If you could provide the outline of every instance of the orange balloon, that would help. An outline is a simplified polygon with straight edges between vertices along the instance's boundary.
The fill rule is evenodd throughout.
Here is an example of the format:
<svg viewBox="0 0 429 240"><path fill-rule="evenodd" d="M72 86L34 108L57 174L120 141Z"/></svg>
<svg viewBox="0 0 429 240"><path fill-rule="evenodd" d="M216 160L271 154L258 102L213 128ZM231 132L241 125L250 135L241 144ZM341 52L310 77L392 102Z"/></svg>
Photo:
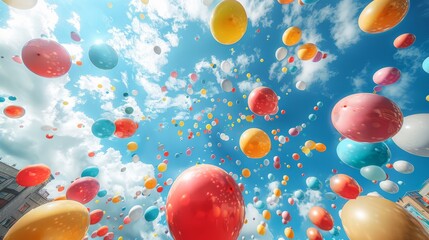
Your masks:
<svg viewBox="0 0 429 240"><path fill-rule="evenodd" d="M298 49L297 54L298 58L304 61L310 60L314 58L314 57L317 53L318 50L316 45L312 43L308 43L301 45Z"/></svg>
<svg viewBox="0 0 429 240"><path fill-rule="evenodd" d="M293 27L289 27L284 33L282 37L282 39L283 43L287 46L292 46L298 43L301 39L302 33L301 29L295 26L291 26Z"/></svg>
<svg viewBox="0 0 429 240"><path fill-rule="evenodd" d="M308 239L309 240L323 240L323 238L319 231L315 228L309 227L311 228L308 228L306 232Z"/></svg>
<svg viewBox="0 0 429 240"><path fill-rule="evenodd" d="M317 143L315 146L316 151L321 152L325 152L326 150L326 146L322 143Z"/></svg>
<svg viewBox="0 0 429 240"><path fill-rule="evenodd" d="M101 226L97 231L97 236L101 237L107 234L109 230L108 226Z"/></svg>
<svg viewBox="0 0 429 240"><path fill-rule="evenodd" d="M359 184L351 177L347 175L343 174L339 174L332 176L330 180L330 186L331 190L340 196L346 199L353 199L357 198L362 190Z"/></svg>
<svg viewBox="0 0 429 240"><path fill-rule="evenodd" d="M146 179L144 185L147 189L151 189L155 188L157 184L157 180L155 178L151 177L150 177Z"/></svg>
<svg viewBox="0 0 429 240"><path fill-rule="evenodd" d="M277 1L281 4L289 4L293 2L295 0L279 0Z"/></svg>
<svg viewBox="0 0 429 240"><path fill-rule="evenodd" d="M369 3L361 13L359 17L358 23L361 30L368 33L379 33L384 32L391 29L397 25L403 20L407 13L409 8L409 0L374 0L373 2Z"/></svg>
<svg viewBox="0 0 429 240"><path fill-rule="evenodd" d="M252 158L261 158L267 155L269 152L271 148L271 142L269 137L263 130L256 128L251 128L247 130L241 135L241 136L239 141L241 150L247 157Z"/></svg>
<svg viewBox="0 0 429 240"><path fill-rule="evenodd" d="M332 229L334 225L333 219L329 212L327 211L323 208L321 207L315 206L310 209L310 210L308 214L310 220L314 225L323 230L328 231Z"/></svg>
<svg viewBox="0 0 429 240"><path fill-rule="evenodd" d="M248 168L244 168L242 171L242 173L243 177L247 178L250 177L251 173L251 172Z"/></svg>

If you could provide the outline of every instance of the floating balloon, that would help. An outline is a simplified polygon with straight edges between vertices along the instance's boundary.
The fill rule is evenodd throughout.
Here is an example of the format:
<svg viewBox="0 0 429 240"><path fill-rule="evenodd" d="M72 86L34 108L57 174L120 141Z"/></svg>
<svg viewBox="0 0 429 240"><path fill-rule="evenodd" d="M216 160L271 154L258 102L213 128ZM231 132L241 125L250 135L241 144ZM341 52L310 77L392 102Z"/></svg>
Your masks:
<svg viewBox="0 0 429 240"><path fill-rule="evenodd" d="M303 91L307 88L307 83L303 81L297 81L295 86L296 86L297 89Z"/></svg>
<svg viewBox="0 0 429 240"><path fill-rule="evenodd" d="M118 56L115 50L109 45L105 43L100 43L102 44L96 44L91 46L89 50L89 58L93 65L100 69L104 70L108 70L112 69L117 66L118 62Z"/></svg>
<svg viewBox="0 0 429 240"><path fill-rule="evenodd" d="M331 192L328 192L324 195L326 199L327 197L327 199L332 201L337 199L337 195L336 194Z"/></svg>
<svg viewBox="0 0 429 240"><path fill-rule="evenodd" d="M335 128L344 136L358 142L379 142L384 141L393 136L400 130L403 122L403 116L399 107L388 98L376 94L362 93L350 95L340 100L334 107L331 114L331 119Z"/></svg>
<svg viewBox="0 0 429 240"><path fill-rule="evenodd" d="M33 39L26 43L23 48L21 53L22 59L26 67L32 72L40 76L48 78L53 78L60 77L64 75L68 72L71 67L71 58L68 52L63 46L56 42L51 40L45 39Z"/></svg>
<svg viewBox="0 0 429 240"><path fill-rule="evenodd" d="M240 148L245 155L250 158L261 158L267 155L271 149L271 142L269 137L263 130L256 128L251 128L242 133L240 137L239 144L240 142Z"/></svg>
<svg viewBox="0 0 429 240"><path fill-rule="evenodd" d="M412 45L415 41L416 40L416 36L414 34L408 33L406 33L399 36L395 39L393 44L396 48L400 49L407 48Z"/></svg>
<svg viewBox="0 0 429 240"><path fill-rule="evenodd" d="M278 97L276 93L270 88L266 87L258 87L254 89L253 89L249 96L248 97L248 101L249 109L254 113L261 116L275 114L278 110Z"/></svg>
<svg viewBox="0 0 429 240"><path fill-rule="evenodd" d="M225 73L229 73L231 71L232 65L229 61L222 61L221 64L221 70L225 72Z"/></svg>
<svg viewBox="0 0 429 240"><path fill-rule="evenodd" d="M162 51L160 47L158 46L154 46L153 50L155 54L160 55Z"/></svg>
<svg viewBox="0 0 429 240"><path fill-rule="evenodd" d="M386 192L392 194L394 194L398 192L399 191L399 187L398 186L395 182L388 180L384 180L379 183L381 189Z"/></svg>
<svg viewBox="0 0 429 240"><path fill-rule="evenodd" d="M83 204L85 204L89 202L96 197L97 194L99 190L100 186L98 182L95 178L89 177L84 177L78 179L71 184L67 190L66 195L67 199L72 200L74 200Z"/></svg>
<svg viewBox="0 0 429 240"><path fill-rule="evenodd" d="M294 238L294 232L292 228L291 227L287 227L286 229L285 227L284 233L287 238L292 239Z"/></svg>
<svg viewBox="0 0 429 240"><path fill-rule="evenodd" d="M329 212L324 209L324 208L316 206L315 206L310 209L308 216L310 220L314 225L323 230L328 231L332 229L334 225L333 219Z"/></svg>
<svg viewBox="0 0 429 240"><path fill-rule="evenodd" d="M307 187L311 189L312 190L320 190L322 186L322 184L320 180L319 180L315 177L309 177L306 179L306 183Z"/></svg>
<svg viewBox="0 0 429 240"><path fill-rule="evenodd" d="M318 51L312 61L314 62L318 62L322 59L323 55L322 52Z"/></svg>
<svg viewBox="0 0 429 240"><path fill-rule="evenodd" d="M37 3L39 1L35 0L2 0L5 4L9 5L9 6L17 9L26 10L33 8Z"/></svg>
<svg viewBox="0 0 429 240"><path fill-rule="evenodd" d="M140 219L143 214L143 210L142 206L138 205L134 206L129 210L129 211L128 215L132 222L134 222ZM156 220L156 217L155 218Z"/></svg>
<svg viewBox="0 0 429 240"><path fill-rule="evenodd" d="M16 180L17 184L21 186L28 187L36 186L45 182L50 178L51 172L50 168L47 166L43 164L36 164L32 165L29 165L23 168L18 172L16 176Z"/></svg>
<svg viewBox="0 0 429 240"><path fill-rule="evenodd" d="M236 240L238 237L245 218L244 201L240 189L233 178L222 169L211 165L203 164L192 167L184 171L176 180L172 186L168 195L166 203L166 215L167 221L171 234L175 240L206 239ZM202 189L211 194L200 194Z"/></svg>
<svg viewBox="0 0 429 240"><path fill-rule="evenodd" d="M401 73L399 69L392 67L387 67L380 69L373 75L373 79L374 83L375 83L382 86L386 86L394 83L398 81L401 76Z"/></svg>
<svg viewBox="0 0 429 240"><path fill-rule="evenodd" d="M292 46L296 44L300 41L302 33L300 28L299 28L295 26L291 26L293 27L289 27L284 33L282 37L282 39L283 43L287 46Z"/></svg>
<svg viewBox="0 0 429 240"><path fill-rule="evenodd" d="M129 142L127 145L127 150L128 150L132 152L137 150L138 148L138 144L135 142Z"/></svg>
<svg viewBox="0 0 429 240"><path fill-rule="evenodd" d="M223 91L227 92L231 92L233 89L233 85L231 81L226 79L224 79L223 81L222 79L221 86Z"/></svg>
<svg viewBox="0 0 429 240"><path fill-rule="evenodd" d="M361 13L359 17L358 23L361 30L368 33L379 33L387 31L391 29L397 25L403 20L407 13L409 8L409 0L375 0L368 4L365 8Z"/></svg>
<svg viewBox="0 0 429 240"><path fill-rule="evenodd" d="M275 53L275 56L278 61L281 61L286 58L286 56L288 52L286 48L285 47L281 47L277 49Z"/></svg>
<svg viewBox="0 0 429 240"><path fill-rule="evenodd" d="M429 57L428 57L423 61L422 66L423 70L427 73L429 73Z"/></svg>
<svg viewBox="0 0 429 240"><path fill-rule="evenodd" d="M17 119L23 117L25 114L25 109L23 107L14 105L10 105L10 106L5 107L3 111L4 115L8 117L13 119Z"/></svg>
<svg viewBox="0 0 429 240"><path fill-rule="evenodd" d="M216 41L222 44L229 45L233 44L239 41L244 35L247 29L247 15L245 10L241 3L235 0L224 0L217 5L213 11L210 22L210 26L211 32Z"/></svg>
<svg viewBox="0 0 429 240"><path fill-rule="evenodd" d="M107 138L111 136L112 136L115 131L116 127L114 123L112 121L105 119L101 119L96 121L95 121L91 128L93 135L99 138Z"/></svg>
<svg viewBox="0 0 429 240"><path fill-rule="evenodd" d="M105 190L100 190L97 194L98 197L103 197L107 195L107 191Z"/></svg>
<svg viewBox="0 0 429 240"><path fill-rule="evenodd" d="M330 186L331 190L340 196L346 199L354 199L358 197L361 191L361 188L357 182L351 177L347 175L343 174L336 174L330 178Z"/></svg>
<svg viewBox="0 0 429 240"><path fill-rule="evenodd" d="M425 157L429 157L429 124L427 124L429 121L429 114L414 114L404 118L404 123L402 127L398 133L392 138L394 142L398 147L407 152L414 155Z"/></svg>
<svg viewBox="0 0 429 240"><path fill-rule="evenodd" d="M307 43L302 45L298 48L297 53L298 58L304 61L310 60L314 58L316 55L318 51L317 47L315 44L311 43Z"/></svg>
<svg viewBox="0 0 429 240"><path fill-rule="evenodd" d="M89 215L90 215L90 225L93 225L99 223L102 219L104 215L104 212L102 210L98 209L97 210L91 211Z"/></svg>
<svg viewBox="0 0 429 240"><path fill-rule="evenodd" d="M277 1L281 4L289 4L293 2L295 0L279 0Z"/></svg>
<svg viewBox="0 0 429 240"><path fill-rule="evenodd" d="M308 238L308 240L323 240L323 238L319 231L315 228L310 227L310 228L307 229L306 234Z"/></svg>
<svg viewBox="0 0 429 240"><path fill-rule="evenodd" d="M293 195L296 199L301 200L303 200L305 197L305 195L303 191L302 190L298 190L294 192Z"/></svg>
<svg viewBox="0 0 429 240"><path fill-rule="evenodd" d="M356 142L352 140L348 139L344 139L338 144L337 149L337 154L341 161L350 166L359 169L366 166L373 165L381 166L389 161L391 155L390 150L387 145L383 142L375 143L370 143Z"/></svg>
<svg viewBox="0 0 429 240"><path fill-rule="evenodd" d="M13 225L5 235L4 240L8 240L29 239L33 240L60 239L76 239L74 240L83 239L88 229L90 221L88 212L85 206L75 201L62 200L60 201L55 201L44 204L28 212Z"/></svg>
<svg viewBox="0 0 429 240"><path fill-rule="evenodd" d="M137 131L138 125L139 124L130 119L124 118L123 119L119 119L114 122L116 128L114 134L116 137L121 138L128 138L134 135L134 133Z"/></svg>
<svg viewBox="0 0 429 240"><path fill-rule="evenodd" d="M99 173L99 168L95 166L91 166L86 168L82 171L81 176L82 177L96 177Z"/></svg>
<svg viewBox="0 0 429 240"><path fill-rule="evenodd" d="M347 235L350 240L362 240L385 239L405 240L412 239L429 239L429 235L415 217L414 217L399 205L384 198L369 196L361 196L355 200L351 200L346 203L342 209L341 218L344 229Z"/></svg>
<svg viewBox="0 0 429 240"><path fill-rule="evenodd" d="M384 170L380 167L375 165L369 165L371 166L362 167L360 170L361 175L367 179L373 181L381 181L386 179L386 174Z"/></svg>
<svg viewBox="0 0 429 240"><path fill-rule="evenodd" d="M109 230L108 226L102 226L96 231L96 235L99 237L102 237L107 234Z"/></svg>
<svg viewBox="0 0 429 240"><path fill-rule="evenodd" d="M73 30L70 34L71 39L77 42L80 42L81 40L81 38L78 33L74 32Z"/></svg>
<svg viewBox="0 0 429 240"><path fill-rule="evenodd" d="M406 161L402 160L400 160L395 162L394 161L393 168L398 172L404 174L409 174L414 172L414 166L410 163Z"/></svg>

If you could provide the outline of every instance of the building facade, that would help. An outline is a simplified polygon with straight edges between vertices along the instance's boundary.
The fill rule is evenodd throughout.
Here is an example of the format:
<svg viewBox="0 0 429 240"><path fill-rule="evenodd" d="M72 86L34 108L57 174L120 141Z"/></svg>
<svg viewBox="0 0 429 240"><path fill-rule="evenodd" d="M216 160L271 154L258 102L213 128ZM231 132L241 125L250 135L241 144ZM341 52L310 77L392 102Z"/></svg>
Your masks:
<svg viewBox="0 0 429 240"><path fill-rule="evenodd" d="M23 187L17 184L15 180L18 170L0 161L0 240L2 240L10 227L19 219L30 210L48 202L48 192L42 188L50 181L48 181L43 184L33 187Z"/></svg>
<svg viewBox="0 0 429 240"><path fill-rule="evenodd" d="M429 180L426 181L421 190L417 191L407 192L403 197L398 200L398 204L400 205L410 213L425 227L427 232L429 233Z"/></svg>

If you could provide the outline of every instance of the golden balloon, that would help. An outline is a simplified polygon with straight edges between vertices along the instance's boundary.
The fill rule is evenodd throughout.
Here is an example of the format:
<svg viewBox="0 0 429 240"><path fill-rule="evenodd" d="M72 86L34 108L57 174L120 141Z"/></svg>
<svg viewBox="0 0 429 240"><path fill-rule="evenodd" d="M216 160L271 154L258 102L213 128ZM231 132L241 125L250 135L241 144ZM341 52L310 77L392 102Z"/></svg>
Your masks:
<svg viewBox="0 0 429 240"><path fill-rule="evenodd" d="M359 17L358 23L361 30L368 33L379 33L384 32L391 29L397 25L403 20L407 13L409 8L409 0L374 0L366 6L364 10L361 13Z"/></svg>
<svg viewBox="0 0 429 240"><path fill-rule="evenodd" d="M61 200L47 203L36 208L30 211L17 221L7 233L3 240L22 240L26 239L30 240L81 240L85 235L88 229L90 222L89 213L85 206L76 201L66 200Z"/></svg>
<svg viewBox="0 0 429 240"><path fill-rule="evenodd" d="M242 151L247 157L252 158L261 158L267 155L269 152L271 148L271 142L269 137L263 130L256 128L251 128L242 133L242 134L239 141L240 147Z"/></svg>
<svg viewBox="0 0 429 240"><path fill-rule="evenodd" d="M403 208L397 204L381 197L367 196L361 196L354 200L349 200L344 206L341 213L341 219L346 233L350 240L358 240L391 239L400 240L423 239L429 239L429 235L421 224L409 213Z"/></svg>
<svg viewBox="0 0 429 240"><path fill-rule="evenodd" d="M223 0L216 6L212 14L211 19L210 26L211 32L216 41L222 44L229 45L233 44L239 41L244 35L247 29L247 25L248 21L246 12L243 6L238 1L234 0Z"/></svg>
<svg viewBox="0 0 429 240"><path fill-rule="evenodd" d="M277 1L281 4L289 4L293 2L295 0L279 0Z"/></svg>
<svg viewBox="0 0 429 240"><path fill-rule="evenodd" d="M302 33L301 29L295 26L292 26L285 31L282 37L282 39L283 43L287 46L292 46L296 44L300 41L302 34Z"/></svg>
<svg viewBox="0 0 429 240"><path fill-rule="evenodd" d="M298 58L304 61L310 60L314 58L314 57L317 53L318 50L316 45L312 43L308 43L301 45L298 49L297 54Z"/></svg>

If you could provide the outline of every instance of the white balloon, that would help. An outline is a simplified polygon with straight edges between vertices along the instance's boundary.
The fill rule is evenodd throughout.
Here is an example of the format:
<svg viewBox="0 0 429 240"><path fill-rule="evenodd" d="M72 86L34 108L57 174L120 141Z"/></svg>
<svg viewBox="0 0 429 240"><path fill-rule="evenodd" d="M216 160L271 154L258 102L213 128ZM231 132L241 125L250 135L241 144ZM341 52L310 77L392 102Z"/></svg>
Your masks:
<svg viewBox="0 0 429 240"><path fill-rule="evenodd" d="M140 219L143 213L143 209L142 206L138 205L134 206L129 210L129 214L128 215L132 222L134 222Z"/></svg>
<svg viewBox="0 0 429 240"><path fill-rule="evenodd" d="M413 172L414 172L414 166L410 163L404 160L400 160L395 162L394 161L393 167L397 172L405 174L409 174Z"/></svg>
<svg viewBox="0 0 429 240"><path fill-rule="evenodd" d="M288 52L286 48L285 47L281 47L277 49L275 53L275 56L278 61L282 61L286 56Z"/></svg>
<svg viewBox="0 0 429 240"><path fill-rule="evenodd" d="M231 92L233 88L232 82L229 80L226 79L222 81L221 84L222 89L226 92Z"/></svg>
<svg viewBox="0 0 429 240"><path fill-rule="evenodd" d="M403 125L398 133L392 138L396 145L403 150L414 155L425 157L429 157L429 114L415 114L405 117L404 120Z"/></svg>
<svg viewBox="0 0 429 240"><path fill-rule="evenodd" d="M230 62L228 61L222 61L221 63L221 67L222 71L226 72L224 73L229 73L231 70L232 66Z"/></svg>
<svg viewBox="0 0 429 240"><path fill-rule="evenodd" d="M307 86L306 82L302 81L298 81L296 84L296 88L299 90L303 91L305 90Z"/></svg>
<svg viewBox="0 0 429 240"><path fill-rule="evenodd" d="M399 187L395 182L388 180L384 180L386 181L381 181L379 185L382 190L388 193L393 194L397 193L399 191Z"/></svg>
<svg viewBox="0 0 429 240"><path fill-rule="evenodd" d="M14 8L21 9L21 10L25 10L33 8L37 3L37 0L1 0L4 2L8 5Z"/></svg>
<svg viewBox="0 0 429 240"><path fill-rule="evenodd" d="M161 48L159 46L155 46L154 48L154 52L158 55L162 54L161 53Z"/></svg>

